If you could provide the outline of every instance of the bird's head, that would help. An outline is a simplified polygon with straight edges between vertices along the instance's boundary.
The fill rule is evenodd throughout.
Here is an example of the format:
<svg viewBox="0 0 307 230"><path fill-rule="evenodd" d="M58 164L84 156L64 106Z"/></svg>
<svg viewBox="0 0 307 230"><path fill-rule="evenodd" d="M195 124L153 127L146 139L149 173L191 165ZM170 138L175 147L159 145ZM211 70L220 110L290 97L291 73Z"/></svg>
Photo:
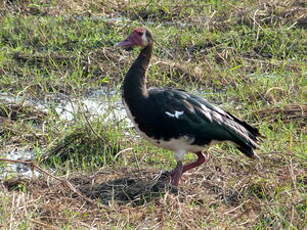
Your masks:
<svg viewBox="0 0 307 230"><path fill-rule="evenodd" d="M152 44L153 43L153 39L150 31L147 29L143 27L139 27L139 28L134 29L132 33L123 41L116 44L116 46L118 46L126 48L131 48L139 46L140 47L145 47Z"/></svg>

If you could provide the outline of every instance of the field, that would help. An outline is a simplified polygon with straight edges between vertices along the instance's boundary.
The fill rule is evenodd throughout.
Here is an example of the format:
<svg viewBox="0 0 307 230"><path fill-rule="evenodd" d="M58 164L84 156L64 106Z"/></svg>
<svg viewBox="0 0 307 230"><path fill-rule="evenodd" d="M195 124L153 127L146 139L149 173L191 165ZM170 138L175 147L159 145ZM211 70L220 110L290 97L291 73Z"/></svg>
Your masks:
<svg viewBox="0 0 307 230"><path fill-rule="evenodd" d="M306 183L307 137L306 120L307 106L307 3L302 0L243 1L203 0L129 0L5 0L0 2L0 229L18 230L23 229L195 229L250 229L254 230L283 229L299 230L306 229L307 218ZM163 170L168 170L175 166L175 161L171 152L153 146L138 136L127 119L120 102L120 87L126 72L140 50L127 51L113 46L125 38L136 26L145 26L153 32L155 41L154 53L148 73L148 86L174 87L184 89L205 98L257 127L265 137L258 150L259 160L246 159L233 145L227 143L211 146L208 151L210 158L209 162L184 175L178 188L165 186L158 178ZM185 160L190 161L196 157L191 154Z"/></svg>

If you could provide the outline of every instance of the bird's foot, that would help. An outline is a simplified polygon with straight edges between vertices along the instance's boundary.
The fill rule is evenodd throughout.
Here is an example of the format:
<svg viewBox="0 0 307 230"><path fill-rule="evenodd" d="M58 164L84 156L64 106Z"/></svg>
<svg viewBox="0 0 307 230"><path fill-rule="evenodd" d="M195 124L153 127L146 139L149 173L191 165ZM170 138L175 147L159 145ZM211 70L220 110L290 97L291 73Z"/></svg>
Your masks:
<svg viewBox="0 0 307 230"><path fill-rule="evenodd" d="M165 171L161 173L159 177L159 181L165 181L163 182L169 183L174 186L178 186L180 179L183 173L183 166L182 162L178 162L176 168L170 171Z"/></svg>
<svg viewBox="0 0 307 230"><path fill-rule="evenodd" d="M168 191L173 194L178 194L179 192L178 188L171 183L171 179L172 177L171 175L172 171L162 171L158 176L156 182L152 188L152 191L157 192L159 192L164 191L162 192Z"/></svg>

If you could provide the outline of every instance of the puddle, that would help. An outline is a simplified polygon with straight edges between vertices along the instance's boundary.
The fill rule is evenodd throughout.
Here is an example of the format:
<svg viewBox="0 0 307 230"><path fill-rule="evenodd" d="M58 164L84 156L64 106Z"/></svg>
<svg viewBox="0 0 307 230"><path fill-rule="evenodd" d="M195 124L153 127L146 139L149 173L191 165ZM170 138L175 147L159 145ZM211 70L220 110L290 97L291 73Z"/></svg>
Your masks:
<svg viewBox="0 0 307 230"><path fill-rule="evenodd" d="M60 120L66 120L70 121L75 119L81 113L85 114L89 120L100 117L103 117L105 121L112 123L116 123L124 121L130 125L133 125L128 118L127 120L126 112L122 104L121 100L116 97L112 97L103 95L97 96L97 91L90 97L62 99L54 109L59 116Z"/></svg>
<svg viewBox="0 0 307 230"><path fill-rule="evenodd" d="M0 167L0 179L8 178L12 176L17 174L19 176L26 177L30 177L39 176L40 174L37 170L33 170L24 164L20 163L9 163L4 167ZM6 153L0 155L2 157L6 159L17 160L29 160L33 159L34 155L34 152L29 150L13 150L13 151Z"/></svg>
<svg viewBox="0 0 307 230"><path fill-rule="evenodd" d="M37 109L43 112L55 111L61 120L71 121L77 118L82 112L86 115L89 120L99 117L103 117L105 121L117 123L125 120L129 127L133 125L132 124L126 115L126 112L122 104L121 99L119 95L115 90L106 92L106 89L100 89L90 93L89 95L81 97L71 97L64 95L46 96L44 100L38 100L16 96L11 95L7 94L0 94L0 100L6 103L12 103L21 104L32 106Z"/></svg>
<svg viewBox="0 0 307 230"><path fill-rule="evenodd" d="M55 111L61 120L72 121L76 120L80 118L80 114L84 114L88 120L92 120L96 118L102 118L110 124L114 123L114 125L122 122L122 124L128 127L132 127L133 125L131 121L127 118L126 113L121 101L121 98L118 91L114 90L109 90L105 88L103 88L91 92L87 95L82 97L77 97L73 98L66 95L52 95L46 96L44 100L38 100L36 99L10 95L5 93L0 94L0 103L11 104L22 104L26 106L32 106L33 108L43 112ZM30 177L38 174L36 171L32 172L32 170L25 165L17 163L13 164L9 163L4 167L0 167L0 179L8 177L10 175L15 175L16 173L21 176ZM14 150L7 153L0 153L0 158L3 158L15 160L29 160L34 159L34 152L27 150Z"/></svg>

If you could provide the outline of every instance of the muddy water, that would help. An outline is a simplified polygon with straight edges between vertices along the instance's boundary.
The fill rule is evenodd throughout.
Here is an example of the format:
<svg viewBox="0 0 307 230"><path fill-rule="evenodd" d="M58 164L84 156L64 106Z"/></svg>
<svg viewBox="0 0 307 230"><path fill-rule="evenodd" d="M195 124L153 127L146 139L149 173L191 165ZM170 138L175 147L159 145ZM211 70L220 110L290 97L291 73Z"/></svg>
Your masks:
<svg viewBox="0 0 307 230"><path fill-rule="evenodd" d="M12 175L16 175L16 172L19 176L30 177L37 176L41 173L35 170L32 170L24 164L17 163L15 164L8 164L8 165L4 167L0 167L0 179L9 177ZM21 149L17 150L17 149L10 152L5 153L1 153L0 156L7 159L16 160L29 160L33 159L34 155L34 152L30 150L23 150Z"/></svg>
<svg viewBox="0 0 307 230"><path fill-rule="evenodd" d="M118 92L114 90L110 91L102 88L98 90L93 91L86 96L80 97L72 97L64 95L48 96L45 97L45 100L37 100L29 98L20 97L7 94L0 94L0 103L10 103L27 105L31 106L35 109L39 110L43 112L47 112L50 110L55 111L60 119L70 121L74 120L79 114L81 112L86 114L88 119L93 119L97 117L104 117L105 121L110 122L117 122L124 120L130 125L129 121L126 117L126 113L121 101L121 99Z"/></svg>
<svg viewBox="0 0 307 230"><path fill-rule="evenodd" d="M121 101L118 90L110 90L106 88L102 88L91 92L87 95L82 97L70 97L65 95L47 96L45 100L37 100L30 98L26 98L3 93L0 96L0 104L21 104L30 106L40 111L45 112L55 111L60 119L68 121L68 122L73 121L82 113L86 116L89 121L102 116L105 122L117 124L121 122L128 127L132 127L131 121L127 118L126 113ZM0 168L0 179L13 173L17 173L23 176L30 177L38 172L33 172L26 166L22 164L10 164L4 168ZM27 149L15 149L9 152L0 152L0 158L6 158L16 160L29 160L34 158L34 151Z"/></svg>

